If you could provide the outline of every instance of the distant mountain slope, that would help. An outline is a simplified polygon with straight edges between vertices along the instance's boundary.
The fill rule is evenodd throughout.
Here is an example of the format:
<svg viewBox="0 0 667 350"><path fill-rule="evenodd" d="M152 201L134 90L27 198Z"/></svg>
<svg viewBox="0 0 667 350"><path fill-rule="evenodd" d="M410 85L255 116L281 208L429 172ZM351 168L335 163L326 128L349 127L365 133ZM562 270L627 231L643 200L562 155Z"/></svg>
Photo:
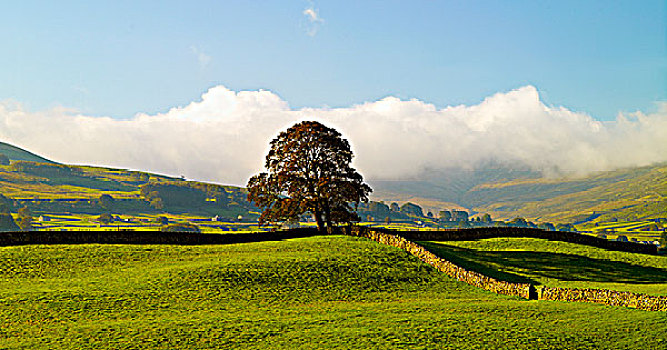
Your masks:
<svg viewBox="0 0 667 350"><path fill-rule="evenodd" d="M520 217L535 221L570 223L594 219L641 219L667 217L667 164L604 172L580 178L544 178L526 168L487 164L483 168L474 170L455 169L441 172L431 172L419 181L369 181L374 190L372 199L390 202L414 202L435 214L442 209L466 209L472 213L490 213L494 219L509 219ZM98 203L99 196L107 194L118 200L114 204L116 212L139 213L187 212L203 216L215 216L256 218L256 208L246 201L246 189L238 187L208 184L137 171L57 164L37 155L5 143L0 143L0 151L11 159L11 165L0 166L0 193L14 200L14 210L27 204L35 212L74 212L101 213L109 210Z"/></svg>
<svg viewBox="0 0 667 350"><path fill-rule="evenodd" d="M119 214L135 214L188 213L196 216L236 218L239 214L248 219L257 215L250 212L257 209L246 200L246 192L244 188L203 183L144 172L88 166L72 166L55 163L14 146L2 143L0 148L11 160L10 165L0 165L0 193L12 200L13 212L26 205L34 214L74 213L97 214L108 212ZM103 195L112 196L102 200Z"/></svg>
<svg viewBox="0 0 667 350"><path fill-rule="evenodd" d="M613 171L575 180L564 180L560 183L550 183L530 185L519 184L506 186L503 191L494 191L493 195L486 189L478 188L470 192L482 197L496 197L494 202L476 206L474 210L492 212L499 216L512 216L507 214L515 213L517 215L544 221L569 222L577 222L595 218L602 220L635 220L651 218L667 217L667 165ZM524 196L523 200L509 199L508 193L530 193L532 192L541 194L530 196Z"/></svg>
<svg viewBox="0 0 667 350"><path fill-rule="evenodd" d="M510 219L518 216L539 221L562 222L574 222L596 217L607 219L637 219L667 217L667 164L652 166L603 172L580 178L544 178L535 173L525 170L513 171L499 167L465 171L455 170L420 181L374 182L375 195L374 199L398 201L422 198L426 201L435 201L455 203L473 212L488 213L499 219Z"/></svg>
<svg viewBox="0 0 667 350"><path fill-rule="evenodd" d="M52 161L34 154L30 152L12 145L0 141L0 153L4 154L11 160L31 161L35 162L48 163L55 163Z"/></svg>

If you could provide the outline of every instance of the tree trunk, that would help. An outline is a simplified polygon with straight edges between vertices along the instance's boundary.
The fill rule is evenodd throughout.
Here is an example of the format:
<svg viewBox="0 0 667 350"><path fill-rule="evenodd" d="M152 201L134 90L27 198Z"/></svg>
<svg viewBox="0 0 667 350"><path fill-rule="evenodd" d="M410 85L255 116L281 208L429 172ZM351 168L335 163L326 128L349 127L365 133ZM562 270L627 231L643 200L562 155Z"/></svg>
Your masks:
<svg viewBox="0 0 667 350"><path fill-rule="evenodd" d="M325 232L324 223L322 219L321 211L318 209L316 209L314 214L317 225L319 231L323 233Z"/></svg>
<svg viewBox="0 0 667 350"><path fill-rule="evenodd" d="M325 221L326 221L327 228L330 232L332 230L331 213L330 207L329 206L327 202L324 206Z"/></svg>

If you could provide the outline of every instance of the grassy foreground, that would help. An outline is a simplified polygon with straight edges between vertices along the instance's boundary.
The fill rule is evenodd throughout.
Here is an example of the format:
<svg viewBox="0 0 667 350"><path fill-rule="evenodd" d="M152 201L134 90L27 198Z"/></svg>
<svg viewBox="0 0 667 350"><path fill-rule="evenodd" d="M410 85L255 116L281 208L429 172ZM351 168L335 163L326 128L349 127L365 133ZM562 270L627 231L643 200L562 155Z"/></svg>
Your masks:
<svg viewBox="0 0 667 350"><path fill-rule="evenodd" d="M589 349L612 348L662 348L667 346L667 314L591 304L527 301L482 291L446 277L402 251L366 240L342 236L326 236L280 241L218 246L108 245L69 245L0 247L0 348L51 349L149 348L153 349L242 348L408 348L415 349L452 348L566 348Z"/></svg>
<svg viewBox="0 0 667 350"><path fill-rule="evenodd" d="M613 251L570 243L530 238L495 238L471 241L419 242L438 255L469 269L500 279L513 282L528 283L552 287L608 289L658 295L667 295L667 256L659 256Z"/></svg>

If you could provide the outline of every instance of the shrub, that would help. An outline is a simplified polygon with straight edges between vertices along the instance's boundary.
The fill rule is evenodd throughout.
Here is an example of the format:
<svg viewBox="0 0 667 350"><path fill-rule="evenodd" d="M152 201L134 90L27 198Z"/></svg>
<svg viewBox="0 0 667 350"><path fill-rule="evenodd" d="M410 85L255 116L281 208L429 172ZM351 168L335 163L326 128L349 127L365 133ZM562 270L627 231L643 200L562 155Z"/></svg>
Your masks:
<svg viewBox="0 0 667 350"><path fill-rule="evenodd" d="M423 212L421 207L415 204L409 202L400 207L400 211L405 214L410 216L419 217L423 217Z"/></svg>
<svg viewBox="0 0 667 350"><path fill-rule="evenodd" d="M199 233L202 231L196 225L189 223L175 223L177 224L173 224L161 227L161 232L190 232Z"/></svg>
<svg viewBox="0 0 667 350"><path fill-rule="evenodd" d="M32 224L32 215L30 211L27 207L24 207L18 210L18 225L21 231L31 231L33 227Z"/></svg>
<svg viewBox="0 0 667 350"><path fill-rule="evenodd" d="M113 217L108 213L103 213L98 217L97 221L107 224L113 221Z"/></svg>
<svg viewBox="0 0 667 350"><path fill-rule="evenodd" d="M18 231L19 228L11 215L9 207L2 199L8 199L0 194L0 231Z"/></svg>

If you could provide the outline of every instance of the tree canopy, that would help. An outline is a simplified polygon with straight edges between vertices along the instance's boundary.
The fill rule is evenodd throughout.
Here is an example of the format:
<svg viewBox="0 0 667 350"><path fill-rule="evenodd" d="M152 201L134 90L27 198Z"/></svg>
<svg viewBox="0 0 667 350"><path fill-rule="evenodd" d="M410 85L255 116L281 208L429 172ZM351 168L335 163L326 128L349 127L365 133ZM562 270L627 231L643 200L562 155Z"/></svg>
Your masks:
<svg viewBox="0 0 667 350"><path fill-rule="evenodd" d="M30 208L24 207L23 207L18 210L18 221L17 223L21 231L30 231L33 229L32 222L32 214L29 209Z"/></svg>
<svg viewBox="0 0 667 350"><path fill-rule="evenodd" d="M419 217L423 217L423 211L421 207L413 203L409 202L404 204L400 207L400 211L405 214L408 215Z"/></svg>
<svg viewBox="0 0 667 350"><path fill-rule="evenodd" d="M259 219L260 224L281 221L296 221L301 214L308 213L313 215L320 230L340 222L359 221L358 215L352 210L352 205L356 207L361 202L368 202L368 194L373 190L363 182L363 177L350 165L353 155L348 141L336 130L314 121L305 121L296 124L279 134L270 144L270 150L266 158L265 166L268 171L260 173L250 178L248 184L248 200L253 202L263 211Z"/></svg>

